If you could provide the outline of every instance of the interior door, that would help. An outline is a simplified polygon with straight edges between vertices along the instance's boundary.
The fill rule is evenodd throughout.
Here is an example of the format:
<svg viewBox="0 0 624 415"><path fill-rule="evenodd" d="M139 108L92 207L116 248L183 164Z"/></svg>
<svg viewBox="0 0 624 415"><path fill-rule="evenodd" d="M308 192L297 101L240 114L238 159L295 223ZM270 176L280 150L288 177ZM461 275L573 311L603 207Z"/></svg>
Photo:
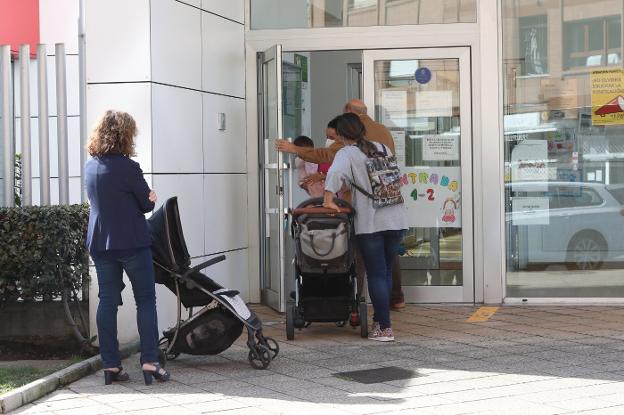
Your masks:
<svg viewBox="0 0 624 415"><path fill-rule="evenodd" d="M391 130L395 142L396 152L403 174L403 194L408 211L409 228L404 241L401 254L402 283L406 301L414 303L447 302L474 302L472 202L472 151L470 47L452 48L375 50L363 51L363 84L364 100L371 116Z"/></svg>
<svg viewBox="0 0 624 415"><path fill-rule="evenodd" d="M275 139L283 137L282 92L282 45L276 45L258 55L258 79L260 150L259 160L261 161L260 172L261 204L263 211L261 218L261 290L263 303L282 313L285 309L286 247L289 226L286 200L289 196L290 178L291 173L282 153L276 152Z"/></svg>

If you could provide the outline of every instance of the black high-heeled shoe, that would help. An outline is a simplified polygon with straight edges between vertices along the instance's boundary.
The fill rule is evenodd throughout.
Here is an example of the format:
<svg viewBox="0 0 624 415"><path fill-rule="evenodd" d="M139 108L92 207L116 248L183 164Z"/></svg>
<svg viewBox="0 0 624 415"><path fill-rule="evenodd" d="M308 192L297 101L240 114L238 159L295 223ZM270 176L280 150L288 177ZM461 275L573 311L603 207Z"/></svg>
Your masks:
<svg viewBox="0 0 624 415"><path fill-rule="evenodd" d="M162 382L168 381L170 378L170 373L163 369L159 363L150 363L156 368L153 370L149 370L143 369L143 373L144 379L146 385L151 385L154 378Z"/></svg>
<svg viewBox="0 0 624 415"><path fill-rule="evenodd" d="M128 373L124 372L123 367L119 366L117 371L108 370L104 370L105 385L110 385L114 382L121 382L128 381L129 377Z"/></svg>

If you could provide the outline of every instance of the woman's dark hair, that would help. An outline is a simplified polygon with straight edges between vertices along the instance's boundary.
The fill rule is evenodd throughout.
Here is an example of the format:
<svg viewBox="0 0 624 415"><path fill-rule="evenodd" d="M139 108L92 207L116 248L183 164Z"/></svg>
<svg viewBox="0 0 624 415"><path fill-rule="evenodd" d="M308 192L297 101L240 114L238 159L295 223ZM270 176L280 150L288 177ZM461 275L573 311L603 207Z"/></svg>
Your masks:
<svg viewBox="0 0 624 415"><path fill-rule="evenodd" d="M293 142L296 146L305 147L314 147L314 142L308 137L303 135L296 137Z"/></svg>
<svg viewBox="0 0 624 415"><path fill-rule="evenodd" d="M365 138L366 130L358 115L351 113L346 113L337 117L337 124L336 131L338 135L346 139L351 140L356 142L356 146L365 154L370 157L376 154L378 150L377 150L376 146Z"/></svg>
<svg viewBox="0 0 624 415"><path fill-rule="evenodd" d="M327 128L331 128L335 130L337 128L337 124L338 120L340 117L340 115L335 117L327 123Z"/></svg>

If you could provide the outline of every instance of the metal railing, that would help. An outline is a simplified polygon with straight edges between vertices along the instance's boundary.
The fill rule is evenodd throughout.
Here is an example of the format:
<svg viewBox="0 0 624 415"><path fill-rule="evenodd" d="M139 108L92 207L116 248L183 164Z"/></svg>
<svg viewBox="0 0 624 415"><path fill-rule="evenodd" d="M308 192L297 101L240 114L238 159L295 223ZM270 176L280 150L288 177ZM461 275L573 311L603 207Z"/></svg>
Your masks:
<svg viewBox="0 0 624 415"><path fill-rule="evenodd" d="M13 65L10 45L0 45L0 138L0 152L3 156L2 161L3 197L0 201L0 206L11 207L15 205L14 189L16 182L15 162L16 158L14 96L17 92L17 86L13 78ZM64 43L56 43L55 48L57 128L59 192L59 204L69 204L69 165L66 52ZM25 206L32 205L32 168L30 90L30 45L22 45L19 49L19 88L21 129L21 204ZM40 44L37 48L37 79L39 151L40 205L51 205L51 192L49 130L47 46ZM80 155L80 170L84 166L87 157L86 150L87 131L86 118L86 63L85 0L79 0L78 37L78 79L79 89ZM84 183L84 177L80 173L80 200L85 203L87 199Z"/></svg>
<svg viewBox="0 0 624 415"><path fill-rule="evenodd" d="M2 74L0 88L0 110L2 139L3 169L2 173L4 194L2 206L14 207L15 163L16 152L15 133L14 95L19 95L21 148L21 206L32 206L33 183L32 169L31 118L30 86L31 78L30 70L31 58L30 45L21 45L19 49L19 83L12 79L13 67L10 45L0 46L0 73ZM38 114L39 152L40 204L47 205L51 204L50 147L49 126L47 49L46 45L38 45L36 53ZM55 45L56 89L56 106L58 158L59 204L69 204L69 160L67 98L67 74L65 45L60 43ZM86 132L83 128L85 113L85 101L83 95L83 88L80 88L81 148L81 163L84 163L84 148ZM81 191L81 200L85 202L84 191ZM77 82L82 82L85 76L81 76Z"/></svg>

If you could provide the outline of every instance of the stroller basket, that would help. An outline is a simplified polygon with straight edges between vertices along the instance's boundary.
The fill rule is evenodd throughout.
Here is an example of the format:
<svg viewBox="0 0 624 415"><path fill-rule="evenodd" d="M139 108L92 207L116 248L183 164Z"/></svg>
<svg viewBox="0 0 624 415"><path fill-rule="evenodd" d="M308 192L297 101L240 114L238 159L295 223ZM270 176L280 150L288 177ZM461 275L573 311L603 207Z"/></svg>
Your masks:
<svg viewBox="0 0 624 415"><path fill-rule="evenodd" d="M300 273L309 275L338 274L346 274L350 272L354 259L352 242L353 236L353 209L345 203L340 212L318 206L323 199L311 199L298 207L293 213L293 227L292 232L296 242L296 264Z"/></svg>

